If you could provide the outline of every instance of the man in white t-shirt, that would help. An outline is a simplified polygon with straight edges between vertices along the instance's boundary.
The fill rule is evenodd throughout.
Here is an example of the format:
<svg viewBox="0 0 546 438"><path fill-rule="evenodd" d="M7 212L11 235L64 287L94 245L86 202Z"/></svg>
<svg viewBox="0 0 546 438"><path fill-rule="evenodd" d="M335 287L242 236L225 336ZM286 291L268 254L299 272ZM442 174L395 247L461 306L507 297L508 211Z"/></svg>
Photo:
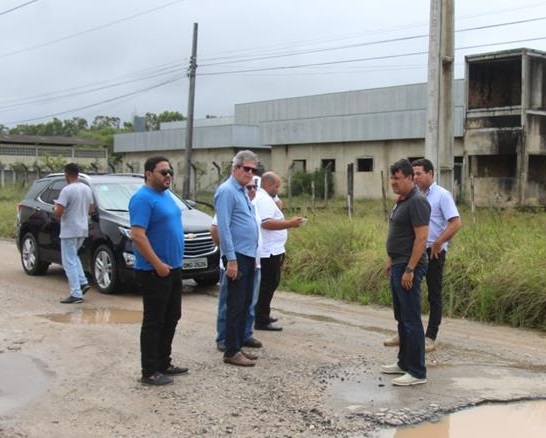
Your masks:
<svg viewBox="0 0 546 438"><path fill-rule="evenodd" d="M285 245L287 238L287 228L298 228L306 220L300 216L287 220L275 201L282 181L279 176L273 172L266 172L261 176L260 186L254 202L261 221L262 245L261 252L261 278L259 295L255 310L255 330L281 331L282 327L276 325L270 320L271 304L274 293L280 282L281 270L285 252Z"/></svg>

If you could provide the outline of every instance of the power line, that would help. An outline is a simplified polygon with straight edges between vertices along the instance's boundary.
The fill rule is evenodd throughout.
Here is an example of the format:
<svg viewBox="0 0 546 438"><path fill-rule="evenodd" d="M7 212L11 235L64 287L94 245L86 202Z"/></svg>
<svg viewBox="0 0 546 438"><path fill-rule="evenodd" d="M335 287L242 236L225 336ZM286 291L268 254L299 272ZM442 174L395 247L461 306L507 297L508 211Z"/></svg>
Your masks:
<svg viewBox="0 0 546 438"><path fill-rule="evenodd" d="M254 57L226 60L208 64L200 64L200 68L204 68L218 65L240 63L292 56L302 55L332 51L342 50L352 48L363 47L375 45L414 40L429 37L428 33L418 35L395 38L358 43L347 45L298 51L294 52L288 52ZM546 17L537 17L539 18L534 18L495 24L472 27L456 30L455 33L459 33L477 30L488 29L512 25L522 24L546 20Z"/></svg>
<svg viewBox="0 0 546 438"><path fill-rule="evenodd" d="M0 112L4 112L8 111L29 105L34 105L44 103L50 103L53 101L104 90L121 86L134 82L157 78L166 75L184 71L185 66L181 64L179 66L175 65L163 67L131 79L125 79L112 83L103 85L100 82L72 88L61 91L54 92L23 99L18 99L7 101L5 105L0 105Z"/></svg>
<svg viewBox="0 0 546 438"><path fill-rule="evenodd" d="M313 63L260 68L240 70L204 73L200 73L199 76L212 76L226 74L256 72L276 70L283 70L309 67L330 65L339 64L389 59L412 56L428 54L428 51L422 51L420 52L414 52L361 58ZM541 36L541 37L492 43L455 48L455 51L484 47L535 41L544 40L546 36Z"/></svg>
<svg viewBox="0 0 546 438"><path fill-rule="evenodd" d="M152 86L140 89L98 102L91 104L59 112L52 113L45 115L24 120L7 122L5 123L11 125L25 123L42 119L54 117L76 111L80 111L116 101L125 98L138 94L173 83L185 77L185 75L180 75L173 78L159 83Z"/></svg>
<svg viewBox="0 0 546 438"><path fill-rule="evenodd" d="M183 2L187 0L176 0L161 6L156 7L139 13L98 26L73 34L33 46L5 53L0 55L0 59L18 54L45 47L83 35L101 30L135 18L149 14L158 10L166 8L178 3Z"/></svg>
<svg viewBox="0 0 546 438"><path fill-rule="evenodd" d="M0 12L0 16L3 15L5 15L9 13L27 6L38 1L39 0L32 0L20 5L4 11Z"/></svg>

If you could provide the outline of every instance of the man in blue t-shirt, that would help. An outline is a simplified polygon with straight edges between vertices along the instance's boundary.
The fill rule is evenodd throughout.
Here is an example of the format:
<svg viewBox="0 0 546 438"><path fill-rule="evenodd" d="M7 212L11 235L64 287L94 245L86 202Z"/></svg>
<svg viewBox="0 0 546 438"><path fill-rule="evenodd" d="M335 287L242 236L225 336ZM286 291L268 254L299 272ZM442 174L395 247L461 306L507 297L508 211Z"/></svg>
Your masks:
<svg viewBox="0 0 546 438"><path fill-rule="evenodd" d="M136 261L135 266L137 283L141 291L143 299L143 318L140 337L142 374L142 383L152 385L162 385L173 383L173 379L168 376L188 373L188 369L173 365L171 357L172 344L177 324L181 316L182 276L181 269L184 247L184 241L181 210L174 200L169 190L173 175L173 170L167 158L159 156L147 158L144 167L145 185L134 194L129 203L131 234Z"/></svg>

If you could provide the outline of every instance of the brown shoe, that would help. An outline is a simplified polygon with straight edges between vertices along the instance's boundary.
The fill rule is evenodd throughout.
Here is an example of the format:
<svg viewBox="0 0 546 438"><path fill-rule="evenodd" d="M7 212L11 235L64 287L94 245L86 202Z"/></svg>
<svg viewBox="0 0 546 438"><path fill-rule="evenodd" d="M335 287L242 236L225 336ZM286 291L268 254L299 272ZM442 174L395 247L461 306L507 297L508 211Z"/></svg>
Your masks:
<svg viewBox="0 0 546 438"><path fill-rule="evenodd" d="M240 350L240 351L246 358L250 360L255 361L260 357L256 355L249 352L243 351L245 350Z"/></svg>
<svg viewBox="0 0 546 438"><path fill-rule="evenodd" d="M231 364L237 366L250 367L255 366L256 362L247 358L241 351L238 351L234 356L230 357L224 357L223 359L224 363Z"/></svg>
<svg viewBox="0 0 546 438"><path fill-rule="evenodd" d="M390 347L393 346L399 346L400 342L398 334L384 340L383 344L386 346Z"/></svg>
<svg viewBox="0 0 546 438"><path fill-rule="evenodd" d="M426 337L425 340L425 353L429 353L435 351L437 347L436 346L435 340L432 339L428 337Z"/></svg>

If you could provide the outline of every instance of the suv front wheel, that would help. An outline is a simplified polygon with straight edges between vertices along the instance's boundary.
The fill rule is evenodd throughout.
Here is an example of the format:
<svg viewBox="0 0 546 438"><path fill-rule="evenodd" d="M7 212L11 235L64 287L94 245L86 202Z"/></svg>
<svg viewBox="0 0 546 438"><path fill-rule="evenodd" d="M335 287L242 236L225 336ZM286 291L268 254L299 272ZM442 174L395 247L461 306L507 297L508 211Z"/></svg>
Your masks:
<svg viewBox="0 0 546 438"><path fill-rule="evenodd" d="M94 253L91 267L93 279L98 291L105 294L111 294L117 291L119 280L115 257L113 252L110 247L104 244L100 244L97 248Z"/></svg>
<svg viewBox="0 0 546 438"><path fill-rule="evenodd" d="M24 271L29 275L42 275L46 273L50 263L41 260L36 239L32 233L29 232L25 234L21 243L21 261Z"/></svg>

